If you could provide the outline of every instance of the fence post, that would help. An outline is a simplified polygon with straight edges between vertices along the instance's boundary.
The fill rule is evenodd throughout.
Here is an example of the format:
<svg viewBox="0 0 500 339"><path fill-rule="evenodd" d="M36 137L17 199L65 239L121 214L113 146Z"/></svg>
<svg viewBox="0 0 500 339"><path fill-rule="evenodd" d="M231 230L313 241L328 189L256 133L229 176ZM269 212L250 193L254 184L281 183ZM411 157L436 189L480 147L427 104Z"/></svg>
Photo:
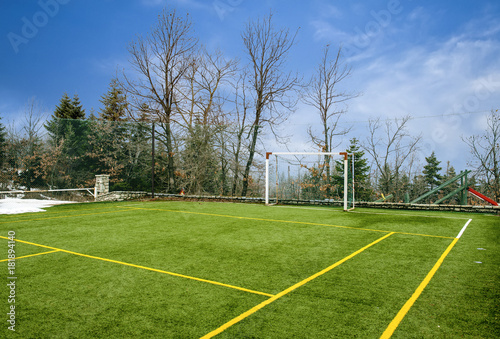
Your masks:
<svg viewBox="0 0 500 339"><path fill-rule="evenodd" d="M152 157L151 164L151 195L152 199L154 199L155 191L154 180L155 182L155 124L153 121L152 126L152 137L151 135L152 141L152 148L151 153Z"/></svg>
<svg viewBox="0 0 500 339"><path fill-rule="evenodd" d="M467 205L467 196L468 192L467 189L468 185L467 170L465 174L461 179L461 186L465 188L461 193L460 205Z"/></svg>
<svg viewBox="0 0 500 339"><path fill-rule="evenodd" d="M95 199L96 201L98 196L104 194L109 193L109 175L96 175L95 187L94 192L95 190Z"/></svg>

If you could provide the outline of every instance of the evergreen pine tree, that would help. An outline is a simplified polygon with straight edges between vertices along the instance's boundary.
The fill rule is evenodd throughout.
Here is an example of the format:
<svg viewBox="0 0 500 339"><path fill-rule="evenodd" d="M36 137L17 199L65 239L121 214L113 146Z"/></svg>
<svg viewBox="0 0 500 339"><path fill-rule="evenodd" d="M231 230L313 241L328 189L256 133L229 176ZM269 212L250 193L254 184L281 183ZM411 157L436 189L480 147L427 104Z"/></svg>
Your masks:
<svg viewBox="0 0 500 339"><path fill-rule="evenodd" d="M436 157L434 152L433 151L430 157L426 157L425 160L427 161L427 165L424 166L423 175L424 173L425 180L431 190L433 189L440 184L442 177L439 173L439 171L443 168L439 167L440 161L438 161Z"/></svg>
<svg viewBox="0 0 500 339"><path fill-rule="evenodd" d="M433 189L440 184L442 177L438 172L443 168L439 167L440 161L438 161L436 157L434 152L432 152L431 156L425 158L427 163L424 167L423 173L425 182L429 190ZM430 202L436 198L438 194L434 194L428 198L426 202Z"/></svg>
<svg viewBox="0 0 500 339"><path fill-rule="evenodd" d="M409 187L410 200L412 200L422 195L428 191L427 185L425 181L425 177L424 176L419 174L414 176L412 181Z"/></svg>
<svg viewBox="0 0 500 339"><path fill-rule="evenodd" d="M409 174L404 173L401 178L400 183L400 185L399 196L396 195L397 202L404 202L406 192L407 193L409 193L410 187L410 177L407 175Z"/></svg>
<svg viewBox="0 0 500 339"><path fill-rule="evenodd" d="M350 141L349 147L346 151L350 154L354 154L354 172L355 194L355 199L361 201L369 201L373 192L371 188L370 189L369 176L370 168L368 164L368 160L364 157L365 152L360 149L359 140L353 137ZM344 168L343 161L336 161L335 170L337 174L333 176L333 182L338 187L343 187L343 178ZM343 191L338 193L342 195Z"/></svg>
<svg viewBox="0 0 500 339"><path fill-rule="evenodd" d="M71 108L71 115L67 118L74 119L81 119L81 120L85 119L85 111L82 107L82 105L77 94L75 94L71 103L72 107Z"/></svg>
<svg viewBox="0 0 500 339"><path fill-rule="evenodd" d="M56 106L53 117L63 119L70 119L72 115L73 107L71 100L67 94L68 93L64 93L62 98L61 98L59 106Z"/></svg>
<svg viewBox="0 0 500 339"><path fill-rule="evenodd" d="M78 131L85 127L83 122L81 122L85 117L85 112L76 93L72 101L66 93L64 93L59 105L56 108L51 119L44 125L53 141L57 144L59 143L61 139L68 139L68 135L75 134L80 135L84 132ZM73 120L79 120L77 121L71 121Z"/></svg>
<svg viewBox="0 0 500 339"><path fill-rule="evenodd" d="M449 160L447 163L447 168L445 177L442 180L447 181L457 176L456 172L453 166L451 166ZM447 195L448 194L457 189L458 189L459 185L458 181L455 181L449 185L444 188L443 189L443 196ZM458 204L460 203L459 194L457 194L449 199L447 203L454 204Z"/></svg>
<svg viewBox="0 0 500 339"><path fill-rule="evenodd" d="M119 85L117 79L113 79L110 84L110 88L106 94L102 96L100 102L105 106L100 110L100 115L101 119L111 121L120 121L124 119L128 105L125 94Z"/></svg>
<svg viewBox="0 0 500 339"><path fill-rule="evenodd" d="M380 174L378 182L378 188L384 195L394 194L393 190L395 185L396 177L396 176L393 170L389 164L385 164L382 169L382 171Z"/></svg>
<svg viewBox="0 0 500 339"><path fill-rule="evenodd" d="M64 186L75 187L82 184L88 175L88 165L86 162L86 154L88 147L89 121L85 121L85 112L79 99L78 95L75 94L72 101L66 93L64 93L50 120L44 125L51 139L52 147L62 147L60 156L54 170L63 168L69 179L65 179L64 182L58 182L54 184L63 188Z"/></svg>

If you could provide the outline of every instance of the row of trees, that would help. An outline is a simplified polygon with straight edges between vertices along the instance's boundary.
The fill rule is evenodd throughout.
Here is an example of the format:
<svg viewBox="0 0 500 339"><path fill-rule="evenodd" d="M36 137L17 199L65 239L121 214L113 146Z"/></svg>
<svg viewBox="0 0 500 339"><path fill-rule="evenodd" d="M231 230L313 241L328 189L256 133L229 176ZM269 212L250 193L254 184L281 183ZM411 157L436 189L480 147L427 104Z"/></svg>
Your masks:
<svg viewBox="0 0 500 339"><path fill-rule="evenodd" d="M136 122L128 121L116 110L110 110L118 102L125 108L125 97L112 82L109 92L103 98L104 106L97 117L92 114L87 120L81 116L82 109L77 97L72 100L64 95L52 118L44 123L33 114L36 110L36 103L32 100L28 106L22 137L14 134L0 123L1 166L2 170L1 182L3 190L15 188L60 188L93 186L95 173L110 173L113 190L148 190L151 186L151 171L152 123L145 118ZM176 155L179 166L176 173L178 185L190 193L220 195L237 195L243 184L234 178L235 158L239 130L230 125L212 126L196 125L191 134L181 135L175 129ZM413 199L456 176L456 171L448 162L443 174L441 163L433 152L426 160L425 165L409 171L410 167L403 166L400 171L394 166L398 163L387 160L386 173L381 176L377 163L383 160L369 159L370 136L364 143L354 137L346 151L354 156L354 180L356 184L356 199L367 201L375 200L382 194L393 194L395 201L403 201L406 192ZM482 136L473 136L465 140L478 155L475 175L469 183L495 199L499 198L498 185L495 179L498 149L498 130L500 123L496 110L489 115L488 122L490 127ZM332 159L326 159L307 166L300 188L303 199L341 198L343 193L343 163L339 161L333 162L331 175L327 177L326 170ZM170 185L167 171L168 158L164 144L156 146L156 185L162 191ZM249 184L253 195L263 195L263 168L258 163L254 172L256 179ZM425 201L432 202L458 188L458 183L453 183ZM57 118L56 114L67 117L70 112L77 112L81 119ZM204 132L210 131L219 142L215 143ZM447 202L459 203L458 197L453 197ZM44 138L40 133L44 128L48 132ZM384 146L391 153L391 147Z"/></svg>
<svg viewBox="0 0 500 339"><path fill-rule="evenodd" d="M388 180L377 172L376 166L370 167L366 152L367 145L362 145L358 139L354 138L350 140L350 146L346 151L354 157L353 164L349 158L348 178L348 189L350 195L350 183L354 178L355 186L355 199L359 201L373 201L383 196L393 195L391 201L402 202L407 199L414 199L435 188L439 185L457 176L455 169L448 162L446 170L442 175L440 164L434 152L429 156L425 158L426 162L424 166L415 173L406 172L406 167L401 172L401 176L397 178L393 169L393 164L387 167L385 175L389 176ZM306 159L300 159L293 157L287 161L284 157L279 160L282 164L278 174L278 199L298 199L303 200L320 199L342 199L344 192L344 164L342 160L334 160L331 178L327 178L326 169L332 160L330 156L325 156L330 159L308 163ZM419 203L430 203L447 195L459 187L459 179ZM459 195L449 198L448 203L455 204L460 204ZM294 167L293 174L290 176L290 167ZM468 183L474 186L474 178ZM273 178L270 184L274 184L274 173L272 173Z"/></svg>
<svg viewBox="0 0 500 339"><path fill-rule="evenodd" d="M444 170L433 151L422 165L415 156L419 148L420 137L411 137L406 130L406 125L411 118L405 117L386 122L382 128L380 120L370 120L368 137L363 142L353 137L347 152L354 155L354 176L356 200L372 201L383 196L392 195L392 201L402 202L415 199L425 193L454 178L459 174L448 161ZM500 116L497 110L492 110L487 118L487 128L482 135L474 135L464 139L464 148L470 148L472 159L469 164L473 171L467 184L500 202L499 168L500 144ZM314 199L341 198L343 194L344 171L343 162L336 161L331 174L327 175L331 158L327 155L323 161L318 161L311 165L300 165L309 171L298 180L295 176L291 178L282 173L280 179L281 198L287 198L288 186L296 187L300 181L302 199ZM460 179L452 182L434 194L419 203L430 203L446 196L459 188ZM460 204L460 198L458 194L446 200L451 204Z"/></svg>
<svg viewBox="0 0 500 339"><path fill-rule="evenodd" d="M262 150L262 136L274 134L278 138L276 127L285 121L300 99L316 109L321 123L320 130L308 129L310 140L318 151L330 152L337 149L342 139L349 131L340 121L347 111L347 102L359 94L341 90L342 81L352 75L350 67L343 62L341 47L333 54L328 44L312 78L306 82L296 73L288 71L286 62L298 32L275 27L272 15L248 23L241 35L247 61L227 59L220 51L210 51L200 44L194 33L189 16L180 16L177 12L164 10L150 33L135 40L129 46L131 67L112 80L108 91L101 99L103 106L96 116L93 112L87 116L77 96L70 98L66 93L49 120L44 123L37 115L35 102L31 102L26 109L26 120L22 136L2 130L3 173L9 173L9 180L4 180L4 185L70 187L91 185L94 174L110 174L113 185L117 188L145 190L151 186L151 137L153 124L156 132L155 185L160 191L176 193L182 188L191 193L234 195L261 195L263 171L255 156ZM348 151L356 153L357 189L358 199L371 200L376 192L395 195L396 200L402 200L405 192L417 194L440 181L438 164L432 169L433 154L427 160L429 168L422 171L416 157L420 139L407 133L408 117L388 121L370 120L366 140L354 140ZM486 139L478 137L466 140L478 162L478 181L498 199L498 171L497 160L498 138L498 113L493 111L490 119L493 136L488 132ZM331 196L342 172L326 156L318 166L326 188L325 195ZM444 176L451 177L455 170L449 165Z"/></svg>
<svg viewBox="0 0 500 339"><path fill-rule="evenodd" d="M0 124L2 131L2 163L0 179L3 190L14 189L45 189L87 187L93 187L95 174L104 173L112 175L116 182L136 183L144 180L141 166L150 167L149 155L150 150L147 146L148 130L142 123L125 123L117 124L92 115L87 120L77 97L72 100L64 95L52 118L46 122L40 118L40 108L33 99L27 104L24 124L21 131L16 131L14 127L6 130L4 126ZM71 118L72 114L79 118Z"/></svg>

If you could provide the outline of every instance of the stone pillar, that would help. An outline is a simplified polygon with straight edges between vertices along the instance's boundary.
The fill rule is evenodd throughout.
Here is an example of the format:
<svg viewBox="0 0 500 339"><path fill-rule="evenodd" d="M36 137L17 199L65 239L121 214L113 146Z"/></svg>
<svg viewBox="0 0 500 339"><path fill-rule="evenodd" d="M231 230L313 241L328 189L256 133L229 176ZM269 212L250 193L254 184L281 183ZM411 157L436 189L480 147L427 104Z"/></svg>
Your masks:
<svg viewBox="0 0 500 339"><path fill-rule="evenodd" d="M96 175L95 191L96 197L103 194L109 193L109 175Z"/></svg>

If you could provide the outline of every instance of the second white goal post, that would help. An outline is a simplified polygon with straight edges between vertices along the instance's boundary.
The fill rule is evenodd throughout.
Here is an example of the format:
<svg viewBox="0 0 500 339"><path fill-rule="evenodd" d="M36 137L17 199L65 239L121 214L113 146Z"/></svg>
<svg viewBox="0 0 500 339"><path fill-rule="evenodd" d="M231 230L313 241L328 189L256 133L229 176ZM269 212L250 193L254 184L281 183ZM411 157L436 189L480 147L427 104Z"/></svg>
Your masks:
<svg viewBox="0 0 500 339"><path fill-rule="evenodd" d="M267 152L265 166L265 204L270 205L280 203L304 203L339 204L343 206L344 212L354 208L354 155L346 152Z"/></svg>

